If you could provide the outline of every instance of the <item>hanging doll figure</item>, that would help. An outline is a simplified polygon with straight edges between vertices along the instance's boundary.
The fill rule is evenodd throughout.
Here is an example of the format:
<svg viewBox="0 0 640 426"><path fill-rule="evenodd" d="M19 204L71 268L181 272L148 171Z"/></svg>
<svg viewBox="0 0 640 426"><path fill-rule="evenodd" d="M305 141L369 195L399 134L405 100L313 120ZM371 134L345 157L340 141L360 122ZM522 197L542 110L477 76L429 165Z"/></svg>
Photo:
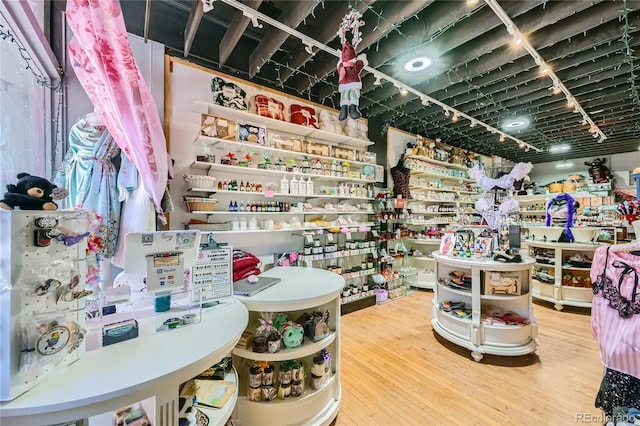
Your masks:
<svg viewBox="0 0 640 426"><path fill-rule="evenodd" d="M338 89L340 94L340 101L341 109L339 117L339 121L345 121L349 115L352 119L357 119L362 116L358 108L361 88L362 84L360 75L365 66L368 64L365 54L356 55L356 49L361 40L361 33L359 29L365 23L360 18L362 17L361 13L356 10L351 10L343 19L338 31L341 41L342 46L341 57L338 62L337 68L339 81ZM352 38L351 42L347 41L347 33L352 33Z"/></svg>
<svg viewBox="0 0 640 426"><path fill-rule="evenodd" d="M358 109L360 93L362 85L360 74L363 69L367 64L366 59L366 55L363 54L356 56L354 47L346 41L342 48L342 56L338 63L339 85L340 101L341 109L339 117L340 122L346 120L348 115L353 119L357 119L361 117L361 113Z"/></svg>

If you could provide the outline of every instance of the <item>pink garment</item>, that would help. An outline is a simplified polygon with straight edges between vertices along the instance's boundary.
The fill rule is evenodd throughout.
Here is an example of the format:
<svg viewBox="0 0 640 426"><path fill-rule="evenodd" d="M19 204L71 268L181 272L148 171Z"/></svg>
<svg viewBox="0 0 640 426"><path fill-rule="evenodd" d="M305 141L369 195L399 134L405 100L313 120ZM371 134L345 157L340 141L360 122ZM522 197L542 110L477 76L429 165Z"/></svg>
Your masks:
<svg viewBox="0 0 640 426"><path fill-rule="evenodd" d="M617 310L610 306L610 302L603 297L603 291L594 294L591 313L592 330L599 344L602 363L608 368L640 378L640 314L631 315L628 319L622 318ZM610 251L608 261L606 261L607 253L607 246L601 246L596 251L594 257L590 274L592 282L597 284L606 264L606 276L610 281L604 285L613 286L617 290L622 270L613 266L614 262L623 262L633 267L640 276L640 256L623 251ZM633 274L624 278L619 294L631 301L634 285ZM628 249L639 250L639 244L635 244Z"/></svg>
<svg viewBox="0 0 640 426"><path fill-rule="evenodd" d="M152 95L141 74L129 46L126 29L119 2L115 0L68 0L66 8L67 21L74 34L69 46L69 52L73 68L84 89L118 145L135 166L139 172L147 193L150 197L161 220L165 221L161 205L161 201L172 172L162 125Z"/></svg>

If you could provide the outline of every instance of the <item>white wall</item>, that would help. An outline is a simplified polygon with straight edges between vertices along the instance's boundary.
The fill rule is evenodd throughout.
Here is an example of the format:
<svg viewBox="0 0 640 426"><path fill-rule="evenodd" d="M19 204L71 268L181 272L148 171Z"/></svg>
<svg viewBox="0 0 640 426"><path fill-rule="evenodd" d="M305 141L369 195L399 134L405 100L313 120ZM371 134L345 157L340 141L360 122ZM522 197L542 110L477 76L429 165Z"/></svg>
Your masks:
<svg viewBox="0 0 640 426"><path fill-rule="evenodd" d="M612 172L616 178L614 185L617 187L622 187L630 185L634 185L633 179L629 183L629 175L635 168L640 167L640 151L633 151L626 153L616 154L567 160L567 162L573 163L573 167L563 168L556 167L560 161L534 164L533 170L530 174L531 180L539 185L544 185L559 180L566 179L569 174L582 174L590 182L588 174L588 167L584 164L585 160L589 162L596 158L606 158L605 164Z"/></svg>

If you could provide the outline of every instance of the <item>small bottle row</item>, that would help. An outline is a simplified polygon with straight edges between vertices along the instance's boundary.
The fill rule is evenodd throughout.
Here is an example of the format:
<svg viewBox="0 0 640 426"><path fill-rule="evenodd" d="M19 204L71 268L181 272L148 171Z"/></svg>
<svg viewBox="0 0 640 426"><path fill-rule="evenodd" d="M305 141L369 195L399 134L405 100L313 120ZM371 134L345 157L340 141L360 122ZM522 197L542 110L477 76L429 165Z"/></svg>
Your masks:
<svg viewBox="0 0 640 426"><path fill-rule="evenodd" d="M236 201L229 201L228 211L233 212L290 212L292 204L288 203L272 201L247 201L246 204L243 200L239 205Z"/></svg>
<svg viewBox="0 0 640 426"><path fill-rule="evenodd" d="M219 180L217 186L218 190L232 191L253 192L263 192L263 186L262 182L247 181L246 184L244 181L240 181L240 184L238 184L237 180Z"/></svg>

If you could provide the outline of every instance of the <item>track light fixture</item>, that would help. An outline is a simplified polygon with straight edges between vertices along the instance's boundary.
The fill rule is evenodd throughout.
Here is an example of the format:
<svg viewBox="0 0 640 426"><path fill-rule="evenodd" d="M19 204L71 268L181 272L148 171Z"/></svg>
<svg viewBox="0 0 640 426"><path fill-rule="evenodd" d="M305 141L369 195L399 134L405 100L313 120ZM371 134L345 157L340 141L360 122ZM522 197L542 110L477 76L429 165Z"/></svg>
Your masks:
<svg viewBox="0 0 640 426"><path fill-rule="evenodd" d="M446 108L443 109L445 117L450 117L451 114L450 111Z"/></svg>
<svg viewBox="0 0 640 426"><path fill-rule="evenodd" d="M504 134L500 134L499 140L500 142L504 142L505 141L505 137Z"/></svg>
<svg viewBox="0 0 640 426"><path fill-rule="evenodd" d="M382 83L381 79L382 80L380 76L376 76L375 79L374 83L372 84L375 86L380 86Z"/></svg>
<svg viewBox="0 0 640 426"><path fill-rule="evenodd" d="M452 122L458 122L459 118L459 115L456 113L454 113L452 117Z"/></svg>
<svg viewBox="0 0 640 426"><path fill-rule="evenodd" d="M421 100L421 104L426 107L427 106L431 105L430 104L429 100L425 97L422 97Z"/></svg>
<svg viewBox="0 0 640 426"><path fill-rule="evenodd" d="M558 94L563 91L567 98L567 105L572 108L575 106L576 111L580 113L584 116L587 123L595 125L592 120L572 95L567 87L559 80L557 76L536 50L522 35L518 28L510 17L498 2L498 0L485 0L485 2L493 11L506 27L507 31L515 37L522 37L522 44L529 54L534 60L536 65L540 67L540 71L551 78L553 82L553 90L554 94ZM606 139L606 137L596 125L596 132Z"/></svg>
<svg viewBox="0 0 640 426"><path fill-rule="evenodd" d="M471 120L470 126L471 128L475 128L477 125L477 121L475 120Z"/></svg>

